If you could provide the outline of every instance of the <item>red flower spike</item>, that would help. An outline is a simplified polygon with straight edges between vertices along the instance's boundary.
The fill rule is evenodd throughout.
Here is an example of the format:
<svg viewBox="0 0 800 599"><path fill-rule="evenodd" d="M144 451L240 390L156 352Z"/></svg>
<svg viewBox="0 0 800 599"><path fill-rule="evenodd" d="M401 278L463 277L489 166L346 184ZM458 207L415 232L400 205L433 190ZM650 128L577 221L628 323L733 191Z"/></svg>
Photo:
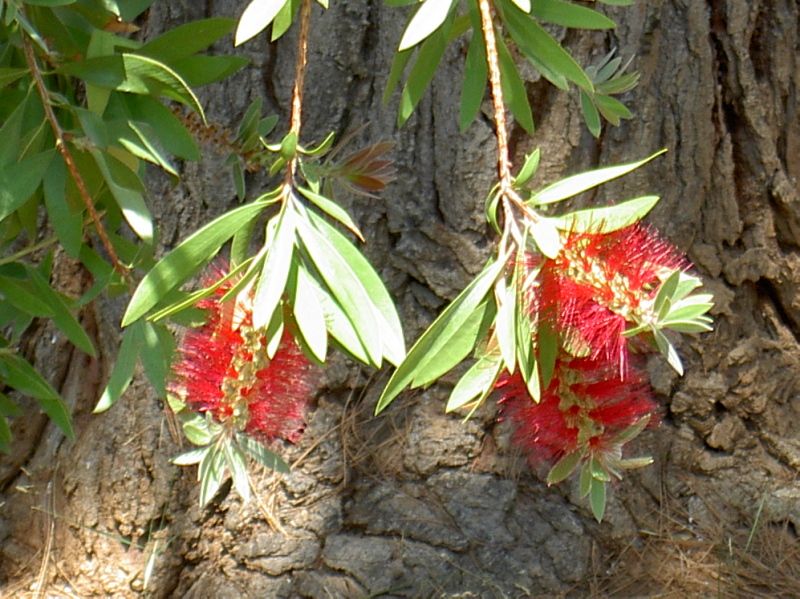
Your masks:
<svg viewBox="0 0 800 599"><path fill-rule="evenodd" d="M169 389L195 411L211 413L218 422L231 424L236 431L243 431L266 442L281 438L294 443L303 432L305 410L313 395L311 364L288 333L284 333L275 356L271 360L266 357L266 340L262 332L252 329L252 301L239 298L237 322L234 327L234 297L224 303L220 300L233 286L236 281L226 281L215 290L214 295L198 302L198 307L207 311L209 319L203 326L186 334L178 350L178 360L173 366L173 380ZM203 283L208 285L224 275L222 267L213 266Z"/></svg>
<svg viewBox="0 0 800 599"><path fill-rule="evenodd" d="M657 405L651 397L644 374L632 365L625 380L618 377L616 364L587 358L565 358L557 361L552 380L538 404L531 399L520 375L506 376L495 386L500 395L501 417L509 420L513 429L513 442L526 451L532 464L554 463L562 456L580 449L596 454L605 448L612 450L614 436L648 415L652 417L657 411Z"/></svg>
<svg viewBox="0 0 800 599"><path fill-rule="evenodd" d="M540 317L549 321L555 329L560 331L570 354L619 363L619 376L624 377L627 369L627 340L623 335L628 323L646 320L650 304L662 280L672 272L688 268L689 263L675 248L661 238L652 230L639 223L611 233L569 233L566 237L562 250L556 258L543 261L538 287L535 291Z"/></svg>

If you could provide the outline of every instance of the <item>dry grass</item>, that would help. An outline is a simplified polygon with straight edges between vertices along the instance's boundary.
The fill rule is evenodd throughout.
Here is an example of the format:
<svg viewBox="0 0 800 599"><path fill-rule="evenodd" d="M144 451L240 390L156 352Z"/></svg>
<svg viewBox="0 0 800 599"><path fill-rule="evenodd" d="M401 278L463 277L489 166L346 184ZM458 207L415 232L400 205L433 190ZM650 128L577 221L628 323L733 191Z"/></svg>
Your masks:
<svg viewBox="0 0 800 599"><path fill-rule="evenodd" d="M641 531L643 536L622 549L610 564L606 560L603 572L596 559L590 588L593 597L641 597L662 598L713 597L724 599L743 598L792 598L800 596L800 543L793 525L788 522L760 522L760 509L746 521L726 522L710 508L710 522L689 524L687 516L675 510L658 514L658 525L654 531Z"/></svg>

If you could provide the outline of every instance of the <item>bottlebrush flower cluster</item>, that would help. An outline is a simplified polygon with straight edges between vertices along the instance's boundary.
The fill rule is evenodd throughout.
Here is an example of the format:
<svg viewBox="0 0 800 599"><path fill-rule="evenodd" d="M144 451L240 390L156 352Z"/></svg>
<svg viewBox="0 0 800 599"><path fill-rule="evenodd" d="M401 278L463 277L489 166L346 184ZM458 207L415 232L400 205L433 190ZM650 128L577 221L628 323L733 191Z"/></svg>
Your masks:
<svg viewBox="0 0 800 599"><path fill-rule="evenodd" d="M178 350L179 358L173 367L174 379L169 390L196 412L211 413L218 422L267 442L279 439L295 442L301 436L304 426L304 414L313 392L310 363L289 333L285 331L273 358L268 358L265 333L252 327L252 299L232 298L222 302L222 298L236 283L230 279L218 287L212 296L198 302L198 307L208 312L208 319L202 327L187 332ZM225 274L218 266L205 283L210 284Z"/></svg>
<svg viewBox="0 0 800 599"><path fill-rule="evenodd" d="M544 384L539 403L533 401L520 374L503 375L496 384L502 417L512 423L513 441L525 451L533 465L552 464L567 455L576 454L584 461L594 458L605 470L613 473L625 464L621 460L621 446L628 438L623 432L648 420L655 422L658 409L640 365L641 357L635 355L626 331L646 323L657 322L654 300L660 286L672 273L686 269L690 265L677 250L643 225L637 224L611 233L575 232L565 235L561 252L553 259L532 259L526 268L540 271L534 283L525 291L533 320L557 333L556 357L552 375Z"/></svg>

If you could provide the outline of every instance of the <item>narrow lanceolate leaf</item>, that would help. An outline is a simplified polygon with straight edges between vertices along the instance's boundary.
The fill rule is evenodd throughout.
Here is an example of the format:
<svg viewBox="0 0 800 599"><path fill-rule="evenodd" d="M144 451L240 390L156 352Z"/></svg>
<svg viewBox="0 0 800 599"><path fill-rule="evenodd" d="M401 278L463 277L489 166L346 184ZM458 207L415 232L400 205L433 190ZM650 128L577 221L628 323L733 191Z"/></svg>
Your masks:
<svg viewBox="0 0 800 599"><path fill-rule="evenodd" d="M503 41L502 37L497 36L497 46L501 79L501 85L505 101L520 126L531 136L534 131L534 122L525 84L520 75L515 62Z"/></svg>
<svg viewBox="0 0 800 599"><path fill-rule="evenodd" d="M590 502L593 515L598 522L601 522L604 514L606 503L606 483L595 478L592 477L590 491Z"/></svg>
<svg viewBox="0 0 800 599"><path fill-rule="evenodd" d="M475 320L476 314L482 319L483 315L478 310L504 267L508 256L505 256L486 267L447 307L416 342L392 376L377 403L376 414L386 408L397 395L412 384L416 386L425 382L426 377L422 377L422 383L418 382L421 374L432 358L445 348L450 350L445 359L441 359L434 370L446 372L457 364L471 351L475 341L473 336L471 345L463 340L457 343L459 334L464 332L470 320ZM477 331L478 322L474 327Z"/></svg>
<svg viewBox="0 0 800 599"><path fill-rule="evenodd" d="M451 393L446 406L446 412L454 411L468 404L476 399L480 401L491 392L503 367L503 360L498 353L483 355L460 379Z"/></svg>
<svg viewBox="0 0 800 599"><path fill-rule="evenodd" d="M660 196L643 196L622 203L606 207L582 210L550 219L560 230L579 233L585 232L606 233L613 232L631 225L642 219L658 202Z"/></svg>
<svg viewBox="0 0 800 599"><path fill-rule="evenodd" d="M522 167L514 179L514 187L519 189L527 184L535 174L538 169L540 158L540 149L536 148L532 153L526 156Z"/></svg>
<svg viewBox="0 0 800 599"><path fill-rule="evenodd" d="M466 130L478 114L484 97L487 85L487 64L484 44L482 36L477 34L477 28L470 41L467 53L464 69L464 76L461 93L459 123L462 133Z"/></svg>
<svg viewBox="0 0 800 599"><path fill-rule="evenodd" d="M47 282L38 270L28 267L28 274L40 299L49 306L52 312L52 317L56 325L74 345L92 357L96 355L94 346L90 338L74 316L69 307L60 294L51 289Z"/></svg>
<svg viewBox="0 0 800 599"><path fill-rule="evenodd" d="M271 23L288 0L252 0L247 6L239 20L235 35L234 45L238 46L248 40L255 36L262 31Z"/></svg>
<svg viewBox="0 0 800 599"><path fill-rule="evenodd" d="M593 85L587 74L568 52L532 17L520 11L517 7L510 3L505 3L503 14L504 21L508 27L512 37L526 55L542 65L549 71L560 77L571 81L581 88L590 92L594 91Z"/></svg>
<svg viewBox="0 0 800 599"><path fill-rule="evenodd" d="M502 358L509 373L513 374L516 366L516 330L515 326L517 285L517 270L515 270L510 286L506 287L505 280L501 277L495 286L495 299L497 307L497 315L495 325L495 334Z"/></svg>
<svg viewBox="0 0 800 599"><path fill-rule="evenodd" d="M315 287L325 318L326 327L334 341L347 353L356 360L372 366L377 367L370 359L351 322L337 302L324 287L322 283L311 277L311 282Z"/></svg>
<svg viewBox="0 0 800 599"><path fill-rule="evenodd" d="M231 473L234 487L239 495L245 503L249 501L251 496L250 481L244 454L240 448L235 443L228 441L223 446L226 464Z"/></svg>
<svg viewBox="0 0 800 599"><path fill-rule="evenodd" d="M93 411L94 414L103 412L110 408L117 401L127 388L133 377L144 339L143 328L143 323L138 323L124 331L118 354L107 385Z"/></svg>
<svg viewBox="0 0 800 599"><path fill-rule="evenodd" d="M346 211L333 201L323 196L303 187L299 187L298 191L318 208L345 226L363 242L364 238L358 227Z"/></svg>
<svg viewBox="0 0 800 599"><path fill-rule="evenodd" d="M327 348L327 328L324 314L320 299L308 273L302 265L297 268L295 279L295 286L292 292L293 298L293 314L303 339L310 350L319 361L324 362L326 358Z"/></svg>
<svg viewBox="0 0 800 599"><path fill-rule="evenodd" d="M382 332L377 325L378 314L362 281L349 263L331 242L331 238L303 219L299 219L298 231L303 244L317 270L351 322L372 361L377 364L381 364L383 352Z"/></svg>
<svg viewBox="0 0 800 599"><path fill-rule="evenodd" d="M651 328L657 346L659 350L666 358L668 362L679 375L683 375L684 372L681 360L674 347L667 337L658 329L654 327Z"/></svg>
<svg viewBox="0 0 800 599"><path fill-rule="evenodd" d="M561 0L535 0L531 13L541 21L570 28L591 29L612 29L616 26L613 20L600 13L589 8Z"/></svg>
<svg viewBox="0 0 800 599"><path fill-rule="evenodd" d="M574 471L583 457L583 450L577 450L564 456L552 467L547 476L547 484L552 485L561 482L570 476Z"/></svg>
<svg viewBox="0 0 800 599"><path fill-rule="evenodd" d="M55 154L54 149L22 160L15 164L10 164L0 167L0 220L4 219L18 209L29 199L41 182L46 171Z"/></svg>
<svg viewBox="0 0 800 599"><path fill-rule="evenodd" d="M562 247L562 242L558 228L549 218L541 218L530 223L530 236L542 254L547 257L553 259L557 257Z"/></svg>
<svg viewBox="0 0 800 599"><path fill-rule="evenodd" d="M284 293L293 255L297 217L291 201L287 200L284 204L277 220L257 286L253 302L253 327L262 328L269 322Z"/></svg>
<svg viewBox="0 0 800 599"><path fill-rule="evenodd" d="M216 253L222 245L266 207L268 203L256 201L227 212L196 231L160 260L145 276L134 293L122 321L122 326L126 326L140 318L156 305L164 296L188 279Z"/></svg>
<svg viewBox="0 0 800 599"><path fill-rule="evenodd" d="M168 30L154 39L148 42L137 50L137 54L148 56L166 63L170 63L177 60L191 56L206 49L233 29L235 21L228 18L216 17L191 22Z"/></svg>
<svg viewBox="0 0 800 599"><path fill-rule="evenodd" d="M205 456L202 461L199 469L200 489L200 495L199 500L201 507L205 507L213 498L219 490L223 483L226 471L226 465L223 451L217 447L213 447Z"/></svg>
<svg viewBox="0 0 800 599"><path fill-rule="evenodd" d="M136 175L120 162L107 153L93 148L91 152L107 184L125 219L136 234L144 241L148 243L152 242L154 229L151 214L145 203L143 194L140 190L129 187L121 182L126 178L139 179Z"/></svg>
<svg viewBox="0 0 800 599"><path fill-rule="evenodd" d="M236 437L240 447L250 456L263 466L281 473L288 473L290 470L289 466L281 457L265 448L261 443L244 434L239 433Z"/></svg>
<svg viewBox="0 0 800 599"><path fill-rule="evenodd" d="M532 204L543 205L561 201L575 196L583 192L624 175L642 166L668 150L663 149L642 160L631 163L607 167L574 175L551 184L533 195L530 200Z"/></svg>
<svg viewBox="0 0 800 599"><path fill-rule="evenodd" d="M424 41L417 54L416 60L408 75L405 86L402 91L398 115L398 125L404 124L408 119L423 96L425 91L433 78L436 69L446 49L449 30L447 21L441 29L433 33L428 39ZM404 56L404 52L399 55Z"/></svg>
<svg viewBox="0 0 800 599"><path fill-rule="evenodd" d="M210 446L193 449L177 456L171 460L172 464L183 466L198 464L202 461L206 454L211 448Z"/></svg>
<svg viewBox="0 0 800 599"><path fill-rule="evenodd" d="M36 399L42 409L70 440L75 438L72 426L69 410L58 393L29 363L18 355L9 353L0 355L0 374L4 375L6 384L22 393L30 396Z"/></svg>
<svg viewBox="0 0 800 599"><path fill-rule="evenodd" d="M323 219L310 212L310 218L315 227L324 234L327 239L339 254L345 259L364 287L368 295L378 317L378 323L381 330L381 339L384 357L392 364L397 365L405 358L405 344L402 326L393 301L381 279L367 260L355 246L343 235Z"/></svg>
<svg viewBox="0 0 800 599"><path fill-rule="evenodd" d="M424 0L424 1L409 22L401 39L398 51L402 51L411 48L424 40L440 27L445 20L454 0Z"/></svg>

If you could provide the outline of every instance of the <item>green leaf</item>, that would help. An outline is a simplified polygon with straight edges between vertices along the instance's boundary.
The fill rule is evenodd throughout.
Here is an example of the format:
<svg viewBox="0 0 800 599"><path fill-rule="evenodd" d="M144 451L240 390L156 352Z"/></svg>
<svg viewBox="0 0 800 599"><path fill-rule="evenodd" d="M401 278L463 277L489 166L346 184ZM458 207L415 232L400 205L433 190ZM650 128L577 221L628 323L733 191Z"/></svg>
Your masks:
<svg viewBox="0 0 800 599"><path fill-rule="evenodd" d="M10 451L10 444L12 440L12 435L8 421L5 416L0 415L0 452L8 454Z"/></svg>
<svg viewBox="0 0 800 599"><path fill-rule="evenodd" d="M553 259L557 257L561 250L562 246L562 242L559 231L551 219L545 218L541 218L530 222L529 228L530 236L542 254L547 257Z"/></svg>
<svg viewBox="0 0 800 599"><path fill-rule="evenodd" d="M395 52L389 74L387 80L386 87L382 96L382 103L387 104L397 85L400 81L407 65L409 61L414 54L414 50L408 50L401 52Z"/></svg>
<svg viewBox="0 0 800 599"><path fill-rule="evenodd" d="M410 20L404 32L399 45L398 51L406 50L418 44L427 38L443 24L453 4L454 0L424 0Z"/></svg>
<svg viewBox="0 0 800 599"><path fill-rule="evenodd" d="M519 189L525 186L535 174L538 169L540 158L540 149L536 148L531 154L526 155L523 165L516 177L514 179L514 187Z"/></svg>
<svg viewBox="0 0 800 599"><path fill-rule="evenodd" d="M164 326L148 322L143 322L143 344L140 358L145 374L159 397L163 397L167 394L166 383L174 348L174 340L168 329Z"/></svg>
<svg viewBox="0 0 800 599"><path fill-rule="evenodd" d="M284 203L275 223L275 229L271 236L263 268L256 287L253 304L253 326L258 329L267 325L278 305L284 292L293 257L297 216L289 198Z"/></svg>
<svg viewBox="0 0 800 599"><path fill-rule="evenodd" d="M483 317L485 310L480 308L486 296L505 266L506 256L487 266L447 307L418 339L392 376L384 389L376 407L376 415L384 410L398 394L410 385L416 386L421 373L431 366L430 362L437 358L433 365L435 370L445 372L462 360L472 349L479 324ZM446 349L444 356L438 357L439 353ZM427 377L422 377L423 385Z"/></svg>
<svg viewBox="0 0 800 599"><path fill-rule="evenodd" d="M650 421L651 417L648 415L641 418L615 435L612 441L612 443L621 445L630 441L637 437L646 427Z"/></svg>
<svg viewBox="0 0 800 599"><path fill-rule="evenodd" d="M515 324L516 310L517 269L516 268L510 286L506 287L504 278L499 278L495 286L495 300L497 307L497 316L495 324L495 334L502 358L506 368L510 374L514 373L516 365L516 328Z"/></svg>
<svg viewBox="0 0 800 599"><path fill-rule="evenodd" d="M590 96L582 90L580 90L580 99L582 112L586 125L590 132L595 138L599 138L601 130L601 124L600 115Z"/></svg>
<svg viewBox="0 0 800 599"><path fill-rule="evenodd" d="M196 231L160 260L145 276L134 293L122 321L122 326L126 326L139 319L158 303L166 294L177 287L190 277L218 251L221 246L241 228L258 215L269 203L265 201L255 201L227 212Z"/></svg>
<svg viewBox="0 0 800 599"><path fill-rule="evenodd" d="M74 440L75 437L68 408L58 393L27 361L15 354L0 354L0 362L4 368L5 382L18 391L36 399L42 409L48 416L60 429L68 439Z"/></svg>
<svg viewBox="0 0 800 599"><path fill-rule="evenodd" d="M39 186L55 154L55 150L49 150L21 160L15 164L10 164L0 167L0 222L17 210L30 198Z"/></svg>
<svg viewBox="0 0 800 599"><path fill-rule="evenodd" d="M613 20L598 12L589 8L560 0L534 0L531 14L542 21L565 27L594 30L613 29L616 25Z"/></svg>
<svg viewBox="0 0 800 599"><path fill-rule="evenodd" d="M699 320L668 320L660 322L659 325L662 328L668 328L675 331L683 333L696 333L709 332L713 330L710 320L706 321L697 319Z"/></svg>
<svg viewBox="0 0 800 599"><path fill-rule="evenodd" d="M302 218L298 224L298 231L309 256L317 270L351 322L373 363L380 365L383 355L382 327L376 325L379 315L362 281L352 265L332 242L331 229L324 230L319 224L330 227L320 217L313 225Z"/></svg>
<svg viewBox="0 0 800 599"><path fill-rule="evenodd" d="M237 444L229 441L223 444L224 453L228 469L230 470L234 487L239 495L245 503L249 501L251 497L250 481L245 460L244 454Z"/></svg>
<svg viewBox="0 0 800 599"><path fill-rule="evenodd" d="M8 417L18 417L24 414L22 409L7 396L0 392L0 415Z"/></svg>
<svg viewBox="0 0 800 599"><path fill-rule="evenodd" d="M22 77L29 73L27 68L20 68L2 67L0 70L0 89L12 83Z"/></svg>
<svg viewBox="0 0 800 599"><path fill-rule="evenodd" d="M358 227L346 211L333 201L321 195L299 185L298 191L318 208L337 221L341 223L357 236L359 240L364 241L363 236Z"/></svg>
<svg viewBox="0 0 800 599"><path fill-rule="evenodd" d="M149 124L148 134L152 134L166 151L176 156L189 160L200 160L200 153L194 138L179 119L166 107L160 102L152 97L139 95L123 94L124 102L131 115L132 119L138 123L145 123Z"/></svg>
<svg viewBox="0 0 800 599"><path fill-rule="evenodd" d="M679 283L681 271L676 269L674 272L663 281L655 297L653 304L654 310L656 313L660 312L666 300L671 299L677 289Z"/></svg>
<svg viewBox="0 0 800 599"><path fill-rule="evenodd" d="M150 129L145 123L139 124L133 121L128 121L127 126L119 132L120 134L117 139L118 143L138 158L155 164L174 177L173 181L177 182L179 176L174 166L169 162L169 158L155 145L150 140L150 133L145 131L144 128Z"/></svg>
<svg viewBox="0 0 800 599"><path fill-rule="evenodd" d="M26 282L12 277L0 276L0 298L24 313L36 317L50 317L54 315L51 307L46 302L39 298L37 293L27 287Z"/></svg>
<svg viewBox="0 0 800 599"><path fill-rule="evenodd" d="M325 317L326 327L334 341L338 343L342 349L356 360L372 366L377 366L370 359L352 324L340 306L323 287L323 285L312 276L310 280L315 287Z"/></svg>
<svg viewBox="0 0 800 599"><path fill-rule="evenodd" d="M97 87L139 94L155 96L163 95L186 105L193 109L205 122L205 115L198 99L186 82L170 67L150 57L129 53L123 53L118 55L89 58L82 61L65 63L57 70L62 74L76 76L88 83Z"/></svg>
<svg viewBox="0 0 800 599"><path fill-rule="evenodd" d="M260 442L246 435L239 433L236 437L240 447L249 455L259 463L265 467L280 473L288 473L290 470L289 465L278 455L270 451Z"/></svg>
<svg viewBox="0 0 800 599"><path fill-rule="evenodd" d="M295 14L300 5L300 0L290 0L285 3L272 22L272 30L270 38L270 41L274 43L287 32L291 25Z"/></svg>
<svg viewBox="0 0 800 599"><path fill-rule="evenodd" d="M182 428L186 437L192 444L200 446L206 446L214 439L214 435L209 426L209 422L207 418L197 413L191 413L182 419Z"/></svg>
<svg viewBox="0 0 800 599"><path fill-rule="evenodd" d="M61 330L74 345L90 356L95 357L96 353L92 341L72 313L70 308L60 294L51 289L44 277L35 269L28 267L27 272L39 298L50 308L55 325Z"/></svg>
<svg viewBox="0 0 800 599"><path fill-rule="evenodd" d="M48 220L55 231L61 245L69 256L73 258L78 258L83 241L83 222L82 215L78 212L72 212L66 197L67 169L62 159L58 157L46 171L43 181L43 196L48 215Z"/></svg>
<svg viewBox="0 0 800 599"><path fill-rule="evenodd" d="M312 212L310 216L311 221L317 229L323 233L338 253L344 258L365 289L378 317L378 322L381 332L383 355L391 364L398 365L405 357L405 344L402 326L393 301L380 278L371 265L359 250L345 237L338 231L324 220Z"/></svg>
<svg viewBox="0 0 800 599"><path fill-rule="evenodd" d="M629 119L633 116L629 109L621 102L610 96L601 94L594 95L595 106L607 121L616 126L620 125L621 119Z"/></svg>
<svg viewBox="0 0 800 599"><path fill-rule="evenodd" d="M466 373L460 379L452 391L446 406L446 412L451 412L460 408L477 398L481 400L492 391L502 369L503 359L498 353L484 355L478 359Z"/></svg>
<svg viewBox="0 0 800 599"><path fill-rule="evenodd" d="M667 151L663 149L642 160L631 163L607 167L574 175L551 184L533 195L530 202L536 205L542 205L562 201L617 178L637 169Z"/></svg>
<svg viewBox="0 0 800 599"><path fill-rule="evenodd" d="M401 95L398 117L398 125L400 126L406 122L423 96L434 75L436 69L443 55L447 45L447 37L450 28L447 21L442 28L435 32L424 41L417 54L416 60L408 75L407 80Z"/></svg>
<svg viewBox="0 0 800 599"><path fill-rule="evenodd" d="M212 500L219 490L224 480L226 469L224 454L218 447L214 446L206 455L202 460L199 471L200 486L199 501L201 507L205 507Z"/></svg>
<svg viewBox="0 0 800 599"><path fill-rule="evenodd" d="M531 136L534 131L534 122L525 85L518 72L516 64L510 54L501 36L497 36L497 46L502 88L504 99L520 126Z"/></svg>
<svg viewBox="0 0 800 599"><path fill-rule="evenodd" d="M252 38L261 32L272 22L283 7L290 0L251 0L240 18L236 29L234 45L238 46Z"/></svg>
<svg viewBox="0 0 800 599"><path fill-rule="evenodd" d="M581 468L579 479L579 494L581 498L588 496L591 491L592 483L594 479L591 474L591 469L590 462L587 460Z"/></svg>
<svg viewBox="0 0 800 599"><path fill-rule="evenodd" d="M302 265L297 268L293 293L293 313L299 329L305 342L315 357L322 362L326 360L327 348L327 329L325 315L320 300L310 276Z"/></svg>
<svg viewBox="0 0 800 599"><path fill-rule="evenodd" d="M549 385L552 378L559 349L559 343L558 336L553 328L549 324L540 323L537 333L537 346L539 367L541 371L541 384L546 389Z"/></svg>
<svg viewBox="0 0 800 599"><path fill-rule="evenodd" d="M519 47L527 56L557 75L573 82L581 88L587 91L594 91L593 85L587 74L565 49L530 16L522 12L515 6L508 2L503 2L503 9L502 16L509 29L512 37Z"/></svg>
<svg viewBox="0 0 800 599"><path fill-rule="evenodd" d="M683 375L684 372L681 360L672 344L664 334L658 329L653 327L651 329L657 346L660 352L666 357L668 362L679 375Z"/></svg>
<svg viewBox="0 0 800 599"><path fill-rule="evenodd" d="M153 243L153 227L152 216L144 201L143 193L139 190L131 187L134 178L141 185L136 174L131 171L122 163L108 153L95 149L90 149L91 153L123 215L133 231L146 243Z"/></svg>
<svg viewBox="0 0 800 599"><path fill-rule="evenodd" d="M203 460L205 456L212 448L212 446L206 446L193 449L177 456L170 461L175 465L184 466L198 464Z"/></svg>
<svg viewBox="0 0 800 599"><path fill-rule="evenodd" d="M590 503L593 515L598 522L601 522L604 515L606 503L606 483L593 478L592 478L591 482L590 499Z"/></svg>
<svg viewBox="0 0 800 599"><path fill-rule="evenodd" d="M171 63L190 56L206 49L222 37L231 32L235 24L233 19L218 17L193 21L170 29L142 46L136 52L137 54L150 57L164 63Z"/></svg>
<svg viewBox="0 0 800 599"><path fill-rule="evenodd" d="M123 332L122 339L108 383L92 413L97 414L108 410L121 396L127 388L132 380L144 340L143 329L144 323L139 322L129 328Z"/></svg>
<svg viewBox="0 0 800 599"><path fill-rule="evenodd" d="M470 124L478 114L484 97L487 85L487 65L485 49L482 37L479 33L479 27L473 34L468 49L464 69L464 76L461 93L459 122L462 133L466 131Z"/></svg>
<svg viewBox="0 0 800 599"><path fill-rule="evenodd" d="M579 449L565 455L557 461L555 465L550 470L547 476L547 482L548 486L560 483L571 475L577 467L584 456L584 451Z"/></svg>
<svg viewBox="0 0 800 599"><path fill-rule="evenodd" d="M642 219L655 205L659 201L659 196L644 196L611 206L577 211L569 214L549 219L560 229L564 231L579 233L585 232L606 233L613 232L631 225Z"/></svg>

